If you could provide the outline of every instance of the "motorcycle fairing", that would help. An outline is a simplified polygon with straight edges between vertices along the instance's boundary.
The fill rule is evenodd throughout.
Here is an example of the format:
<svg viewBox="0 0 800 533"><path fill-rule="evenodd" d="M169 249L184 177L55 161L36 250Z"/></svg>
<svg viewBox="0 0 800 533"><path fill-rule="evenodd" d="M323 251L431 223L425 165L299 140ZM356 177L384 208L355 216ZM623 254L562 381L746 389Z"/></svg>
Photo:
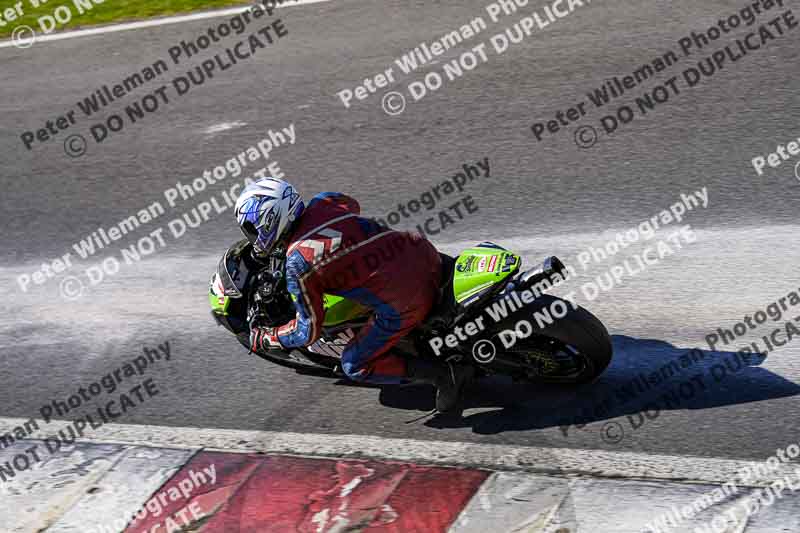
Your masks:
<svg viewBox="0 0 800 533"><path fill-rule="evenodd" d="M369 310L357 302L343 297L329 294L323 295L323 302L325 313L323 323L323 327L329 327L348 322L368 314Z"/></svg>

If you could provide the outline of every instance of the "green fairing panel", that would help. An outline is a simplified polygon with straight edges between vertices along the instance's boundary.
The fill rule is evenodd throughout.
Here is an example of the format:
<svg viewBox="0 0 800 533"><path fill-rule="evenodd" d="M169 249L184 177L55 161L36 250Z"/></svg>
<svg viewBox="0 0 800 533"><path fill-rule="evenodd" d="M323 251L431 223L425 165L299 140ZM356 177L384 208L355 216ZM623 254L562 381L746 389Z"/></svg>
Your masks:
<svg viewBox="0 0 800 533"><path fill-rule="evenodd" d="M230 302L230 297L224 295L225 291L222 282L218 273L215 273L211 278L209 290L209 302L213 312L219 315L227 315Z"/></svg>
<svg viewBox="0 0 800 533"><path fill-rule="evenodd" d="M209 301L213 312L222 315L226 315L230 301L230 298L226 296L218 296L209 291Z"/></svg>
<svg viewBox="0 0 800 533"><path fill-rule="evenodd" d="M521 266L521 260L518 255L501 248L477 246L463 251L459 256L455 266L453 288L456 301L460 303L474 295L492 286L518 271Z"/></svg>
<svg viewBox="0 0 800 533"><path fill-rule="evenodd" d="M324 326L332 326L346 322L364 316L369 311L359 303L340 296L325 294L323 298L323 302L325 309L325 315L323 323Z"/></svg>

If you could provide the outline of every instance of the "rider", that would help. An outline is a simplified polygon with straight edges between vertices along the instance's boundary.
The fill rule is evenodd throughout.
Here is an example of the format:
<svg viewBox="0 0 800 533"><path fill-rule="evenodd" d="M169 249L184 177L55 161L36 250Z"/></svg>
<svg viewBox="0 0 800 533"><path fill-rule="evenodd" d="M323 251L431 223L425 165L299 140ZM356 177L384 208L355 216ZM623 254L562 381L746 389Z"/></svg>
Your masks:
<svg viewBox="0 0 800 533"><path fill-rule="evenodd" d="M263 178L245 188L237 200L234 213L243 232L253 246L255 255L264 258L277 251L286 250L286 286L295 303L296 315L292 321L276 329L251 324L251 345L254 350L308 346L320 337L324 314L323 295L327 293L345 297L372 309L372 317L342 352L341 368L350 379L379 384L417 382L433 384L437 387L436 407L441 412L453 410L458 403L462 387L472 376L472 367L408 356L397 349L395 344L423 321L438 298L441 272L441 259L433 245L419 234L394 231L360 215L360 207L355 199L340 193L325 192L313 197L307 206L292 185L279 179Z"/></svg>

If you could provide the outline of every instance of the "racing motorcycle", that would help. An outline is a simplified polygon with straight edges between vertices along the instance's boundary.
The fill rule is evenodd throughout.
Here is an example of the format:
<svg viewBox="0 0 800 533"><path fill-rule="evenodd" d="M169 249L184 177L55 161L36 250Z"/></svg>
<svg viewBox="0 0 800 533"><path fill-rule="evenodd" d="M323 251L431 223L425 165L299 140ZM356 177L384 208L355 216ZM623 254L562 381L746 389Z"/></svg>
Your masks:
<svg viewBox="0 0 800 533"><path fill-rule="evenodd" d="M609 366L612 356L612 345L608 332L600 320L583 308L545 293L550 288L566 279L567 269L557 257L549 257L537 268L521 272L522 260L518 255L494 243L486 242L462 251L456 258L442 253L442 274L439 299L425 321L397 344L398 349L413 356L435 358L475 365L478 376L506 375L518 382L580 384L594 381ZM214 320L234 335L244 347L251 351L248 325L252 319L265 326L281 326L295 317L295 308L286 286L284 274L285 257L280 249L262 261L253 257L251 244L245 238L227 249L211 280L209 298ZM321 338L307 347L255 351L258 356L271 362L301 370L310 370L341 375L339 364L343 350L370 318L372 311L353 300L327 293L324 297L325 313ZM473 336L458 345L449 337L460 324ZM468 324L478 320L483 327L478 333ZM508 315L498 312L501 305ZM494 306L491 318L486 312Z"/></svg>

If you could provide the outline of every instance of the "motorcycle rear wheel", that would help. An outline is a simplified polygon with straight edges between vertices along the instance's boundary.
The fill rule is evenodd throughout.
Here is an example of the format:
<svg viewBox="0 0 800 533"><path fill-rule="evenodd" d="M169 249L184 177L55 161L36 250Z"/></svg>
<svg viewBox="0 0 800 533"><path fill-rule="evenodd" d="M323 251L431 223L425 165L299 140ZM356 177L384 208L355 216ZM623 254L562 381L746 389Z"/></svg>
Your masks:
<svg viewBox="0 0 800 533"><path fill-rule="evenodd" d="M503 363L517 368L509 373L509 367L500 371L532 382L560 384L584 384L593 382L605 371L612 359L613 350L610 335L601 321L587 310L568 303L569 310L565 316L555 319L553 323L535 331L533 335L517 341L512 347L497 355L496 365L506 367ZM537 305L526 309L525 314L530 318L534 311L545 307L549 308L557 298L549 295L543 295L536 299ZM491 339L496 346L502 346L499 336L495 336Z"/></svg>

